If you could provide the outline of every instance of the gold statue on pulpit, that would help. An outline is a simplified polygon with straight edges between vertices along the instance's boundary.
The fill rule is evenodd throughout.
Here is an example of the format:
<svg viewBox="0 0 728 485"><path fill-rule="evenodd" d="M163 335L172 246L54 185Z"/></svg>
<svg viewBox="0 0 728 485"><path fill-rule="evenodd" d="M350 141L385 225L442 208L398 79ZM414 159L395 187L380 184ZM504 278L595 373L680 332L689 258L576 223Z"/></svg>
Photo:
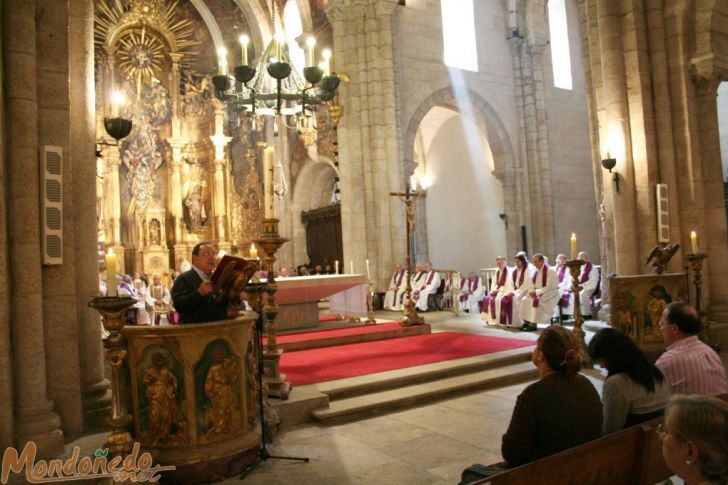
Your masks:
<svg viewBox="0 0 728 485"><path fill-rule="evenodd" d="M166 359L162 353L157 352L152 355L153 366L144 370L143 381L146 386L145 394L150 403L147 434L147 442L155 444L170 437L172 427L177 421L177 379L167 366Z"/></svg>
<svg viewBox="0 0 728 485"><path fill-rule="evenodd" d="M212 354L213 363L208 371L204 387L205 395L210 399L211 407L206 416L206 420L209 428L208 437L231 434L240 430L238 397L233 386L240 378L241 369L239 363L232 359L226 358L221 350L217 349Z"/></svg>

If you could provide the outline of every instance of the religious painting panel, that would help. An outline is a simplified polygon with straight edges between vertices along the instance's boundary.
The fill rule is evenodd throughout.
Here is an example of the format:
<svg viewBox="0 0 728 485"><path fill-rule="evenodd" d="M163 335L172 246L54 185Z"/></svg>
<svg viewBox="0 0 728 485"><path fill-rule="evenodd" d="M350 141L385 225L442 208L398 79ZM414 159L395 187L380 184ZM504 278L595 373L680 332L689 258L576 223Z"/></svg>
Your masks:
<svg viewBox="0 0 728 485"><path fill-rule="evenodd" d="M136 385L138 392L140 427L141 433L140 440L145 445L153 447L162 447L179 446L189 441L189 427L187 421L186 410L184 372L182 364L167 347L157 344L153 344L145 348L136 369Z"/></svg>
<svg viewBox="0 0 728 485"><path fill-rule="evenodd" d="M610 281L611 300L613 305L611 316L611 326L626 333L640 344L663 343L663 338L659 323L663 311L668 304L674 301L688 301L688 284L684 273L663 274L630 276L611 276Z"/></svg>
<svg viewBox="0 0 728 485"><path fill-rule="evenodd" d="M235 354L226 340L215 339L206 346L201 358L195 367L195 383L197 403L197 423L199 442L215 442L242 433L245 427L243 421L245 401L244 380L248 377L243 375L243 363L241 357Z"/></svg>

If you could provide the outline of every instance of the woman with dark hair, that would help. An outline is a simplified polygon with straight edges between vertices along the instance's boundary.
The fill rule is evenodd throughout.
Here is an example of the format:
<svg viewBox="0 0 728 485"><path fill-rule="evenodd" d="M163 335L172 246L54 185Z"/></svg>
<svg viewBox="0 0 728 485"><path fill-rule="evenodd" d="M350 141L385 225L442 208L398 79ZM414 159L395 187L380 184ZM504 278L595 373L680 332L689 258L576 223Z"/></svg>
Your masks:
<svg viewBox="0 0 728 485"><path fill-rule="evenodd" d="M612 328L605 328L598 331L590 341L588 351L592 359L609 371L603 386L602 397L604 408L604 419L602 430L604 435L612 433L633 425L652 419L663 414L664 409L670 397L670 386L659 369L648 362L642 350L625 334Z"/></svg>
<svg viewBox="0 0 728 485"><path fill-rule="evenodd" d="M659 426L657 431L662 441L662 454L668 468L689 485L702 484L717 484L724 485L728 483L728 403L717 398L703 395L676 395L670 401L667 408L664 425Z"/></svg>
<svg viewBox="0 0 728 485"><path fill-rule="evenodd" d="M560 326L550 326L541 334L532 355L532 360L539 372L539 380L526 388L518 397L509 427L502 440L502 455L510 466L518 466L598 438L601 434L602 408L598 393L590 381L578 372L581 368L582 361L579 351L579 343L573 333Z"/></svg>

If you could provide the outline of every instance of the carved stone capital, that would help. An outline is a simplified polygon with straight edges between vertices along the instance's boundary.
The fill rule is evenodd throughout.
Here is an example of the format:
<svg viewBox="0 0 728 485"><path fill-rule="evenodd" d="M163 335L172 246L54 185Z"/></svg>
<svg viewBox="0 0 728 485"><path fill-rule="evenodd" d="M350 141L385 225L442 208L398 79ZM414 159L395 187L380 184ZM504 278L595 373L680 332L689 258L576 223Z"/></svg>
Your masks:
<svg viewBox="0 0 728 485"><path fill-rule="evenodd" d="M705 54L698 54L691 59L691 76L695 84L698 94L702 96L712 94L717 94L717 88L721 81L728 78L728 57L718 56L713 53L707 53Z"/></svg>

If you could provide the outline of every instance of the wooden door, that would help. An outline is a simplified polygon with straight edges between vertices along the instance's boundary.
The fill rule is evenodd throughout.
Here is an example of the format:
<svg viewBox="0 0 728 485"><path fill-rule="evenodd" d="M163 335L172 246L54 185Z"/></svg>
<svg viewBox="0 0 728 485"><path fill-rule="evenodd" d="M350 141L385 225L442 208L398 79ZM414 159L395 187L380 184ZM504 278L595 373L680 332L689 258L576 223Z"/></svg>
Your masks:
<svg viewBox="0 0 728 485"><path fill-rule="evenodd" d="M341 208L339 204L335 204L302 213L302 220L306 229L307 254L312 265L320 264L324 266L329 263L333 269L334 261L338 260L341 268L343 268L343 251L341 221Z"/></svg>

